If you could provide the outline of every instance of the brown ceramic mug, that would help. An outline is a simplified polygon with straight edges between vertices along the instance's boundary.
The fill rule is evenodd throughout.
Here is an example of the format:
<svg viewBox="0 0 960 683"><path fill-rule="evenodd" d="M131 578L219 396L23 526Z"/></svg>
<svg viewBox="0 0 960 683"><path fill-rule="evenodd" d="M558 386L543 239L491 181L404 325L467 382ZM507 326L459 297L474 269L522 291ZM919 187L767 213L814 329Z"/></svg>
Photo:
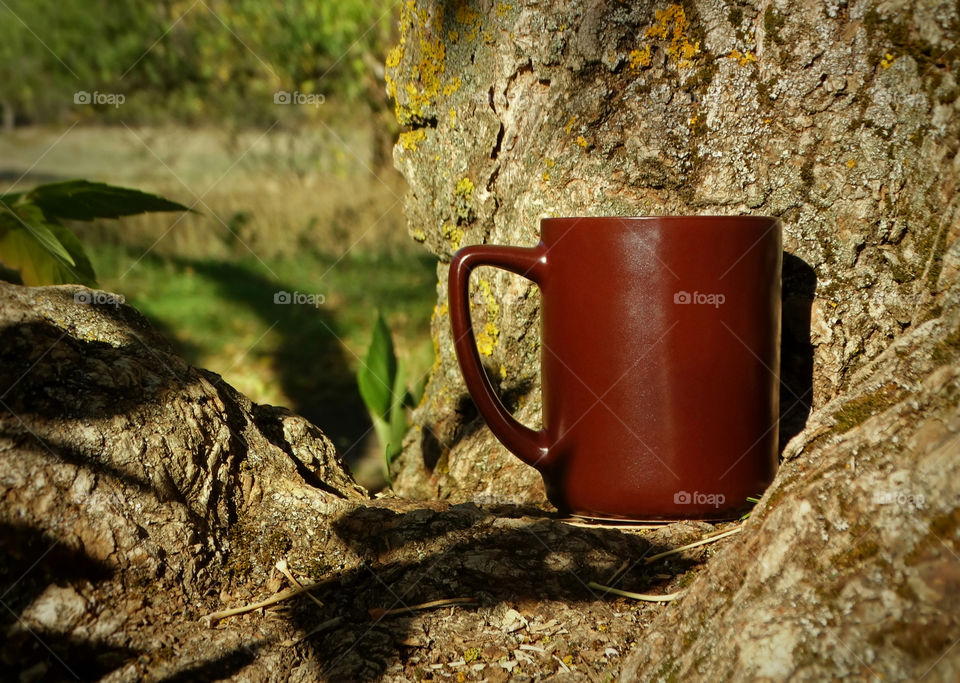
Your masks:
<svg viewBox="0 0 960 683"><path fill-rule="evenodd" d="M495 436L520 459L541 471L550 501L563 511L585 516L641 520L731 518L750 505L746 498L760 495L772 479L777 465L781 262L781 225L771 217L696 216L692 217L594 217L552 218L541 220L541 242L533 248L481 245L462 248L451 261L449 283L450 312L456 351L469 393ZM535 281L542 293L541 353L543 429L537 432L519 423L501 403L482 365L474 339L469 310L469 276L476 266L496 266Z"/></svg>

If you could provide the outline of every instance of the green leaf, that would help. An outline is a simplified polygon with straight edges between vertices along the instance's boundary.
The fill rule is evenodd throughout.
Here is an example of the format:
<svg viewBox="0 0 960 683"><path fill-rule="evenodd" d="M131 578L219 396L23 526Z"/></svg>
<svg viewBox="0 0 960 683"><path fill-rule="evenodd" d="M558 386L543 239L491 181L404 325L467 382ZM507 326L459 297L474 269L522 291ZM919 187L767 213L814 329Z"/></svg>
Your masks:
<svg viewBox="0 0 960 683"><path fill-rule="evenodd" d="M81 180L75 180L38 186L24 195L9 195L0 199L6 202L10 196L18 203L32 203L39 207L49 219L55 218L88 221L98 218L114 218L150 212L191 211L188 207L158 196L136 190Z"/></svg>
<svg viewBox="0 0 960 683"><path fill-rule="evenodd" d="M73 277L65 282L81 284L93 288L98 287L94 269L86 254L84 249L78 238L68 227L55 221L47 225L71 256L74 262L74 266L70 272Z"/></svg>
<svg viewBox="0 0 960 683"><path fill-rule="evenodd" d="M392 402L392 391L397 373L397 362L391 334L380 312L374 327L372 339L365 358L357 374L358 387L362 398L370 414L388 420Z"/></svg>
<svg viewBox="0 0 960 683"><path fill-rule="evenodd" d="M78 283L96 287L93 269L79 242L69 229L55 221L48 221L36 206L20 204L15 211L0 207L0 260L6 268L19 272L21 280L25 285L34 285Z"/></svg>
<svg viewBox="0 0 960 683"><path fill-rule="evenodd" d="M29 232L37 242L53 255L70 265L74 265L73 259L67 250L60 242L50 229L42 212L33 205L23 205L5 212L11 220L11 229L20 229Z"/></svg>

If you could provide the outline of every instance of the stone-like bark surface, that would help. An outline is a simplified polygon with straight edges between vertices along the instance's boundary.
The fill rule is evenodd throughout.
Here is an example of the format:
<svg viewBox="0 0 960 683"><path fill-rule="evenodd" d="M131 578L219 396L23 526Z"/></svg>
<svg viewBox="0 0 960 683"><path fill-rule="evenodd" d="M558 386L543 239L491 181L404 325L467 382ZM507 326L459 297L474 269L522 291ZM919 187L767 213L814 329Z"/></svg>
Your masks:
<svg viewBox="0 0 960 683"><path fill-rule="evenodd" d="M659 611L655 605L612 609L586 584L608 580L619 571L633 585L658 586L675 582L706 553L702 547L652 568L622 564L700 538L712 525L688 522L642 533L571 525L535 509L369 499L344 470L339 456L318 428L280 408L254 405L212 373L188 367L134 309L121 305L84 303L111 299L81 287L28 288L0 283L0 548L5 559L0 568L1 629L0 666L28 680L204 680L229 676L242 680L410 680L438 669L503 680L510 672L549 672L571 666L613 676L637 628ZM210 631L204 615L270 597L286 582L274 565L283 559L301 582L319 582L313 593L319 607L303 596L269 609L224 620ZM446 598L471 598L474 605L378 618L368 610L398 608Z"/></svg>
<svg viewBox="0 0 960 683"><path fill-rule="evenodd" d="M6 671L37 663L39 676L68 677L56 658L72 663L70 670L85 678L108 671L142 653L160 650L180 631L195 629L200 612L217 607L221 584L231 575L261 579L271 555L295 529L298 515L315 527L350 500L367 498L344 470L338 454L320 430L284 409L254 405L214 374L189 367L136 311L123 305L90 305L91 292L81 287L26 288L0 283L0 522L2 526L4 626L10 628L0 653ZM53 659L40 646L41 640L57 654ZM137 623L147 615L159 621L154 624Z"/></svg>
<svg viewBox="0 0 960 683"><path fill-rule="evenodd" d="M594 2L408 3L401 19L401 42L388 63L388 88L396 97L398 119L409 128L395 148L395 162L412 186L406 202L411 234L441 258L434 326L438 357L416 427L397 468L398 490L411 495L544 502L537 474L512 459L476 417L459 374L450 337L446 292L446 262L459 246L476 243L533 245L543 215L764 214L783 217L785 246L782 392L784 465L738 543L717 554L683 597L644 630L622 671L623 680L874 678L953 680L960 670L960 497L960 383L960 287L960 199L958 181L960 10L955 3L859 2L731 3L697 0L683 4ZM509 405L532 427L539 418L537 292L522 279L492 269L475 277L472 313L485 360Z"/></svg>

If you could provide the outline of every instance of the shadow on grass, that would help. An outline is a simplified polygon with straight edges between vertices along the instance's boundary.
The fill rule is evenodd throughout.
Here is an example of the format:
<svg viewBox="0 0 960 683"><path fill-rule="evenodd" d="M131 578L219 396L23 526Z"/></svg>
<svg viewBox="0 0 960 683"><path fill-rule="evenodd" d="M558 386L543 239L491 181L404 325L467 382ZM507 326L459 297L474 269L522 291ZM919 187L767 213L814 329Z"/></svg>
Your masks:
<svg viewBox="0 0 960 683"><path fill-rule="evenodd" d="M394 270L405 269L414 275L404 281L393 281L390 266L385 266L381 275L375 263L355 264L347 260L332 264L318 263L314 281L323 282L324 269L339 268L338 280L351 279L351 289L364 291L356 296L341 297L340 305L278 302L278 293L304 292L303 277L287 279L279 266L271 264L280 277L275 278L254 262L159 257L151 254L142 259L148 267L174 278L188 272L201 278L215 293L189 313L195 317L209 316L210 324L222 324L230 315L212 308L226 305L237 312L237 317L253 314L260 323L258 327L278 340L269 359L282 392L289 400L289 408L321 427L352 466L363 453L365 440L373 437L370 420L356 386L355 369L360 361L341 341L354 329L372 328L377 303L386 308L397 302L408 304L425 298L425 290L432 297L433 259L426 256L411 256L403 266L391 265ZM178 324L168 316L148 315L152 324L162 330L180 355L192 364L203 366L212 346L177 334ZM262 339L250 339L251 347L244 352L253 355ZM224 330L212 330L219 335L224 335ZM334 297L327 288L326 297ZM222 370L229 375L230 367Z"/></svg>
<svg viewBox="0 0 960 683"><path fill-rule="evenodd" d="M241 264L227 262L172 259L178 267L191 269L214 285L220 300L253 313L280 340L271 362L285 394L292 402L289 408L321 427L342 453L360 450L354 447L369 432L371 425L357 387L350 355L341 341L341 334L336 318L321 306L275 303L275 295L279 292L293 293L299 288L288 282L276 281ZM187 355L191 349L177 349ZM186 357L192 364L197 359Z"/></svg>

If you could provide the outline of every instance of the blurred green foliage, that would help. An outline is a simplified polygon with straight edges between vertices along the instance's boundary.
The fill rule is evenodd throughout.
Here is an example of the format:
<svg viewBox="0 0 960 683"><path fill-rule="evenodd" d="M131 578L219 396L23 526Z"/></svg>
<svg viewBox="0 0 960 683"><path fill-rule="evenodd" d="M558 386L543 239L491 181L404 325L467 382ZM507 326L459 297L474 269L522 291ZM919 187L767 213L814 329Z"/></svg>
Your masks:
<svg viewBox="0 0 960 683"><path fill-rule="evenodd" d="M0 7L0 107L24 123L47 123L76 117L133 123L220 121L249 124L285 119L310 120L322 106L277 107L273 94L283 91L325 95L327 107L360 100L377 109L384 98L382 83L370 66L382 64L395 24L392 0L206 0L197 3L190 0L6 0ZM121 106L74 103L76 92L122 93L126 98Z"/></svg>
<svg viewBox="0 0 960 683"><path fill-rule="evenodd" d="M97 285L94 271L83 247L75 234L61 220L90 221L99 218L116 218L151 212L190 211L188 207L160 197L135 190L80 180L41 185L28 192L0 195L0 268L0 279L11 279L7 273L17 272L19 282L26 285L39 285L75 283L93 287Z"/></svg>

